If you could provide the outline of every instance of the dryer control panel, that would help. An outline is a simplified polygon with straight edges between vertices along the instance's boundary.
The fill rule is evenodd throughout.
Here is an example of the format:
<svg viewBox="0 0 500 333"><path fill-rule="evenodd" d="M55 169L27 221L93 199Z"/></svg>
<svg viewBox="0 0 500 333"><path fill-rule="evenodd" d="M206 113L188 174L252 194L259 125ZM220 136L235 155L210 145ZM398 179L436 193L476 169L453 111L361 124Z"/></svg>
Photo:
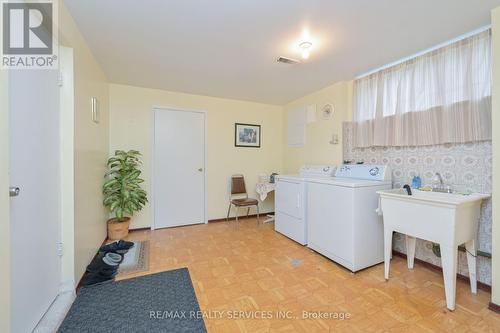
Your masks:
<svg viewBox="0 0 500 333"><path fill-rule="evenodd" d="M336 167L331 165L306 165L301 167L299 173L301 177L333 177L335 173Z"/></svg>
<svg viewBox="0 0 500 333"><path fill-rule="evenodd" d="M366 180L385 181L391 181L391 172L389 167L385 165L378 165L358 164L354 165L344 164L335 171L335 177L343 178L360 179Z"/></svg>

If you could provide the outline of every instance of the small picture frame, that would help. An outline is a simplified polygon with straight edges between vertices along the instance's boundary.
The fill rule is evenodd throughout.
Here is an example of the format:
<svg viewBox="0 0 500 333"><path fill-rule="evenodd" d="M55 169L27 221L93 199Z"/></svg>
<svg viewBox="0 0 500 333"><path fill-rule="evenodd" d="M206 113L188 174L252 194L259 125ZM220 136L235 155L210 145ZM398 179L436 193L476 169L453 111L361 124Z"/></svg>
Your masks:
<svg viewBox="0 0 500 333"><path fill-rule="evenodd" d="M259 125L251 124L235 123L235 147L243 147L260 148L261 144L260 145L261 135L261 126Z"/></svg>

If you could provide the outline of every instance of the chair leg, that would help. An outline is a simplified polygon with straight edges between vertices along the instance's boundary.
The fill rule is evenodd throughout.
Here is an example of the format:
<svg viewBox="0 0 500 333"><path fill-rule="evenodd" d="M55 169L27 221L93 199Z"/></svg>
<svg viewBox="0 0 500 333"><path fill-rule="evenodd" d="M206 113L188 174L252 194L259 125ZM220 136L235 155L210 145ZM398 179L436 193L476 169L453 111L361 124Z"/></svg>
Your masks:
<svg viewBox="0 0 500 333"><path fill-rule="evenodd" d="M230 212L231 206L231 201L229 204L228 211L226 219L227 222L229 219Z"/></svg>
<svg viewBox="0 0 500 333"><path fill-rule="evenodd" d="M247 210L246 218L247 216L247 219L249 215L250 207L248 207Z"/></svg>
<svg viewBox="0 0 500 333"><path fill-rule="evenodd" d="M235 206L236 210L236 222L238 222L239 206Z"/></svg>
<svg viewBox="0 0 500 333"><path fill-rule="evenodd" d="M259 214L259 207L257 203L256 207L257 215L257 222L260 223Z"/></svg>

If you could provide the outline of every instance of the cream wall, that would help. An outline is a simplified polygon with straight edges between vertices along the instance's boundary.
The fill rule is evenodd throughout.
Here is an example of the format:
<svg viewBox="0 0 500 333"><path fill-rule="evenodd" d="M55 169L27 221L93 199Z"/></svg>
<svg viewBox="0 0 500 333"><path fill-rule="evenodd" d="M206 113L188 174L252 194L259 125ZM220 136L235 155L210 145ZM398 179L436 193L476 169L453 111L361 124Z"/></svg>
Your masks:
<svg viewBox="0 0 500 333"><path fill-rule="evenodd" d="M492 172L493 178L492 213L493 217L492 228L492 302L500 306L500 6L492 11L492 25L493 47L493 71L492 114L493 138L492 142L493 160L493 168Z"/></svg>
<svg viewBox="0 0 500 333"><path fill-rule="evenodd" d="M315 104L317 108L317 121L306 125L306 143L304 147L289 147L286 141L287 134L285 128L284 133L284 171L287 173L296 173L301 166L305 164L332 164L337 165L342 163L342 149L343 145L342 136L342 123L345 121L351 121L352 115L351 107L352 95L352 81L337 83L293 101L284 106L287 111L299 107ZM321 117L321 108L328 103L333 104L335 110L331 119L325 121ZM335 145L329 143L334 133L338 135L339 143ZM285 114L284 121L285 127L288 121Z"/></svg>
<svg viewBox="0 0 500 333"><path fill-rule="evenodd" d="M208 220L226 217L229 194L229 179L232 174L241 173L245 175L249 195L256 197L254 189L260 173L269 174L274 171L280 172L282 168L283 107L256 103L180 93L121 85L111 84L109 89L110 93L110 154L119 149L127 150L136 149L143 153L143 169L144 185L147 192L151 194L151 172L152 130L153 126L152 111L153 106L159 106L207 111L207 143L208 147L207 158L208 188ZM261 125L261 149L234 147L234 125L237 122ZM153 217L150 205L148 205L133 217L131 228L150 227ZM261 212L274 211L273 200L269 197L262 206Z"/></svg>
<svg viewBox="0 0 500 333"><path fill-rule="evenodd" d="M74 270L73 274L76 282L80 279L87 265L106 236L106 224L107 214L102 204L101 188L102 184L109 144L108 82L98 63L97 63L64 3L60 0L59 15L59 41L61 45L73 48L74 60L74 182L75 191L74 196L74 241L71 245L71 239L64 239L64 248L74 247ZM100 124L91 122L90 97L97 97L99 101L100 113Z"/></svg>

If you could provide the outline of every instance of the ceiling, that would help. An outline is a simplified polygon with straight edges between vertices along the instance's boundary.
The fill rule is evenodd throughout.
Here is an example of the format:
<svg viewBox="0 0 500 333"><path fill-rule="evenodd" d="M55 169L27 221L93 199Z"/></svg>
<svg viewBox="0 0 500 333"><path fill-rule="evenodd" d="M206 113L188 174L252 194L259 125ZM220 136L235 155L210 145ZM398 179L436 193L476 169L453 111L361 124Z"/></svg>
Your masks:
<svg viewBox="0 0 500 333"><path fill-rule="evenodd" d="M339 81L353 78L357 75L428 48L490 23L490 10L500 5L500 0L299 0L176 0L64 0L98 61L111 82L173 91L275 104L283 104ZM275 62L278 56L301 58L293 47L299 44L304 29L308 31L314 43L310 58L302 64L288 65Z"/></svg>

